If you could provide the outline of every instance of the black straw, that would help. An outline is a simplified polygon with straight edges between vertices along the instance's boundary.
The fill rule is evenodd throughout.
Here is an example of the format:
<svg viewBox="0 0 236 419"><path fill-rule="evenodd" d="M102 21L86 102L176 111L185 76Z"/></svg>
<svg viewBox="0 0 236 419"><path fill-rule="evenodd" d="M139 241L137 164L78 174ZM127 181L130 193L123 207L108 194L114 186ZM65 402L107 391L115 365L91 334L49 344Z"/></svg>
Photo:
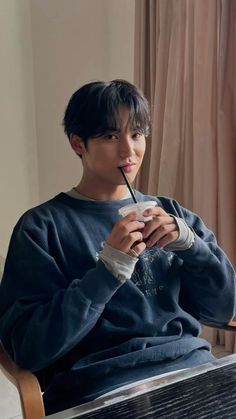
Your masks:
<svg viewBox="0 0 236 419"><path fill-rule="evenodd" d="M123 172L122 167L119 167L120 170L123 176L127 186L133 199L134 203L137 203L137 199L136 198L133 190L125 173Z"/></svg>

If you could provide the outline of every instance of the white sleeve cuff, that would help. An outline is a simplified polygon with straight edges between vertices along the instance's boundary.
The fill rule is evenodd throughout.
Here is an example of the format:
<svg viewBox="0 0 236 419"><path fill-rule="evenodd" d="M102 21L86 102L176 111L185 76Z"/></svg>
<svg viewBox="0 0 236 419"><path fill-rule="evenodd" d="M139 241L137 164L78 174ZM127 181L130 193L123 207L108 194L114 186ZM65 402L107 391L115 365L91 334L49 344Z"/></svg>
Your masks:
<svg viewBox="0 0 236 419"><path fill-rule="evenodd" d="M164 247L165 250L170 251L181 251L189 249L193 244L195 239L195 237L194 233L187 224L184 219L175 216L171 214L170 214L175 220L176 223L178 227L179 233L177 240Z"/></svg>
<svg viewBox="0 0 236 419"><path fill-rule="evenodd" d="M122 282L124 282L131 278L135 266L138 260L138 258L131 256L112 247L105 242L102 242L103 248L99 253L99 259L104 263L106 267L116 278Z"/></svg>

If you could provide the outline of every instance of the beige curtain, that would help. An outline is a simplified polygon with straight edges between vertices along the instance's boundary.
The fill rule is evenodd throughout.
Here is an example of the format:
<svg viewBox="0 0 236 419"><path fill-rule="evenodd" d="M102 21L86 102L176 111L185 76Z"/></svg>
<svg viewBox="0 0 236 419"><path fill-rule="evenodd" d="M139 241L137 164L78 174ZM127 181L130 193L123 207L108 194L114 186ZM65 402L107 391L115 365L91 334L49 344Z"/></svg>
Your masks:
<svg viewBox="0 0 236 419"><path fill-rule="evenodd" d="M143 192L174 197L184 206L199 214L216 235L219 242L236 267L236 81L236 0L136 0L135 33L135 83L144 91L150 102L152 114L152 136L147 142L146 157L135 186ZM234 334L221 332L221 343L223 338L227 350L233 350L234 342Z"/></svg>

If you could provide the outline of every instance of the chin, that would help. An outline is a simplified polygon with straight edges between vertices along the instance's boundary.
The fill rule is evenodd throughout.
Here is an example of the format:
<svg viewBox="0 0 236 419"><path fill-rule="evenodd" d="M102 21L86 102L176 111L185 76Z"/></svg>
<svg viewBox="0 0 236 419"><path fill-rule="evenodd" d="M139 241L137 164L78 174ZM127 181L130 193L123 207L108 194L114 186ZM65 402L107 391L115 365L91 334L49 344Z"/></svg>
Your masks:
<svg viewBox="0 0 236 419"><path fill-rule="evenodd" d="M137 171L135 174L131 174L133 175L129 177L129 179L130 183L133 183L137 175Z"/></svg>

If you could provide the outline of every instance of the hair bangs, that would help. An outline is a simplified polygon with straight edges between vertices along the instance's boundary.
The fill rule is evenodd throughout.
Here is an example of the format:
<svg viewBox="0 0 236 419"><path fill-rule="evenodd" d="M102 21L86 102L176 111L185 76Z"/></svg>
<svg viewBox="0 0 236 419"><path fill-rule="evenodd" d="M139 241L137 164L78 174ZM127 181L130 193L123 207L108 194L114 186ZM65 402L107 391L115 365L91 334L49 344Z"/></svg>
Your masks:
<svg viewBox="0 0 236 419"><path fill-rule="evenodd" d="M137 95L137 91L134 92L133 85L131 89L127 89L127 84L125 88L122 84L120 89L118 88L116 82L116 90L112 85L115 82L111 82L111 85L107 86L96 105L96 110L94 109L95 114L99 117L94 127L95 129L93 133L91 133L91 137L98 137L108 132L118 131L120 128L120 120L119 111L121 107L126 107L129 112L129 123L131 128L139 131L146 136L149 136L150 124L149 104L143 95Z"/></svg>
<svg viewBox="0 0 236 419"><path fill-rule="evenodd" d="M149 109L149 105L147 100L143 94L138 88L127 81L118 79L108 82L104 82L100 81L89 83L83 86L72 95L65 112L63 123L65 132L70 139L70 134L76 134L83 140L86 146L88 139L98 137L108 132L119 130L120 126L119 113L121 107L127 107L129 114L129 121L132 129L137 129L146 136L149 134L150 120Z"/></svg>

